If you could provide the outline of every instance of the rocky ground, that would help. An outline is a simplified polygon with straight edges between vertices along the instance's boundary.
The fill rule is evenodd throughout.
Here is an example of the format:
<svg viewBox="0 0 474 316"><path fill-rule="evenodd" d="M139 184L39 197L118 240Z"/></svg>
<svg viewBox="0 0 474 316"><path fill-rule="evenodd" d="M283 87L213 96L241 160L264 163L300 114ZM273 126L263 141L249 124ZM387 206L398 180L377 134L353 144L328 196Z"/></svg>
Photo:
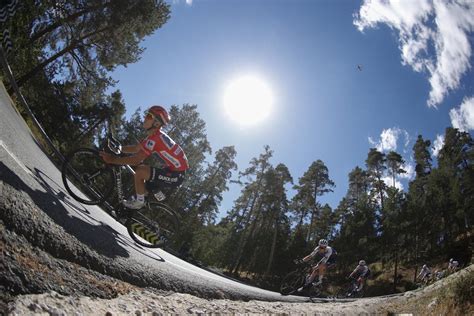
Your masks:
<svg viewBox="0 0 474 316"><path fill-rule="evenodd" d="M462 306L450 304L449 294L443 291L451 282L474 272L473 266L456 275L441 281L422 290L414 291L390 297L368 298L344 302L336 302L332 301L311 303L294 303L251 301L247 302L223 299L219 300L208 300L187 294L173 293L159 293L141 289L132 289L126 294L121 294L112 299L103 299L78 295L71 295L67 296L52 292L36 295L23 295L15 297L14 301L9 304L8 311L10 315L34 315L38 314L61 315L73 315L77 314L94 315L150 315L173 314L282 314L293 315L297 314L330 315L395 315L399 314L414 315L473 315L474 311L471 305Z"/></svg>

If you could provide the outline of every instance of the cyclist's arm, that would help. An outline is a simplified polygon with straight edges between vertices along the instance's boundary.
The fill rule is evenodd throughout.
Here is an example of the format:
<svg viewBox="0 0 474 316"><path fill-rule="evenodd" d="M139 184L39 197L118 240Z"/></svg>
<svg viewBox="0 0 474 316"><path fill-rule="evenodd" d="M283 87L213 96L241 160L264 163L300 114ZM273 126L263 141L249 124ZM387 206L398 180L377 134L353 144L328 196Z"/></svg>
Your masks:
<svg viewBox="0 0 474 316"><path fill-rule="evenodd" d="M305 262L309 261L313 256L311 255L313 254L308 254L310 255L305 256L302 260Z"/></svg>
<svg viewBox="0 0 474 316"><path fill-rule="evenodd" d="M317 253L319 249L319 246L317 246L309 255L305 256L302 260L305 262L306 262L313 258Z"/></svg>
<svg viewBox="0 0 474 316"><path fill-rule="evenodd" d="M106 163L120 165L137 165L141 163L142 161L148 157L147 153L142 150L141 150L130 156L117 156L102 152L100 154Z"/></svg>
<svg viewBox="0 0 474 316"><path fill-rule="evenodd" d="M142 147L141 144L137 144L135 145L131 145L123 146L122 148L122 152L125 153L136 153L140 151Z"/></svg>
<svg viewBox="0 0 474 316"><path fill-rule="evenodd" d="M349 276L349 278L352 278L357 272L359 268L359 266L357 266L354 270Z"/></svg>

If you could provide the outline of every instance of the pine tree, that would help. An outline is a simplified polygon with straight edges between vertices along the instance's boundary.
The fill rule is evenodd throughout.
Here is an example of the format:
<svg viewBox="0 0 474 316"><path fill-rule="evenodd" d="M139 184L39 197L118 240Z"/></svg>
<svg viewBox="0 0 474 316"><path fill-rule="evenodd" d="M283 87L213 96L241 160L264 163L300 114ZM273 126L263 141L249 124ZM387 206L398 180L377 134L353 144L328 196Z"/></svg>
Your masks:
<svg viewBox="0 0 474 316"><path fill-rule="evenodd" d="M405 162L401 156L401 155L394 151L391 151L387 154L386 159L388 170L388 172L392 179L392 186L395 187L396 181L396 177L401 174L406 173L406 171L402 168Z"/></svg>
<svg viewBox="0 0 474 316"><path fill-rule="evenodd" d="M323 161L319 160L313 162L309 168L299 180L298 184L294 188L297 192L293 200L293 208L294 212L300 212L302 220L309 212L310 217L306 240L308 241L313 240L316 236L316 232L312 231L315 224L321 217L320 210L320 204L317 197L333 191L332 189L335 185L333 181L329 178L329 172Z"/></svg>
<svg viewBox="0 0 474 316"><path fill-rule="evenodd" d="M370 180L367 172L359 167L355 167L348 175L349 181L349 186L345 197L343 198L334 212L335 222L335 228L338 227L335 233L334 247L338 250L338 261L342 268L347 267L357 261L364 258L369 258L374 261L379 257L380 253L377 243L378 238L376 228L376 208L370 197Z"/></svg>
<svg viewBox="0 0 474 316"><path fill-rule="evenodd" d="M16 82L20 87L28 80L47 67L56 67L64 76L83 81L87 86L96 85L110 85L112 81L106 76L106 72L113 70L116 66L136 62L143 51L139 44L144 37L151 34L165 23L169 17L169 6L162 1L146 0L127 1L123 0L109 1L100 0L84 1L76 0L67 2L43 1L33 9L36 14L31 15L32 5L26 6L17 14L26 20L29 29L23 31L29 36L28 50L31 45L36 45L42 49L41 61L21 75Z"/></svg>
<svg viewBox="0 0 474 316"><path fill-rule="evenodd" d="M256 234L262 216L263 198L265 174L271 167L269 160L272 157L273 153L269 146L264 146L264 152L257 158L253 158L250 163L249 167L245 171L240 173L240 178L245 180L244 185L241 196L237 199L232 210L228 216L228 221L234 221L233 233L228 240L235 246L232 246L234 254L231 266L231 272L236 273L239 269L242 263L244 251L249 242Z"/></svg>
<svg viewBox="0 0 474 316"><path fill-rule="evenodd" d="M385 163L386 161L385 155L374 148L371 148L368 154L366 161L367 171L369 175L371 181L371 185L373 189L373 192L378 194L379 203L381 212L383 210L384 202L384 198L385 184L383 180L384 172L386 169Z"/></svg>

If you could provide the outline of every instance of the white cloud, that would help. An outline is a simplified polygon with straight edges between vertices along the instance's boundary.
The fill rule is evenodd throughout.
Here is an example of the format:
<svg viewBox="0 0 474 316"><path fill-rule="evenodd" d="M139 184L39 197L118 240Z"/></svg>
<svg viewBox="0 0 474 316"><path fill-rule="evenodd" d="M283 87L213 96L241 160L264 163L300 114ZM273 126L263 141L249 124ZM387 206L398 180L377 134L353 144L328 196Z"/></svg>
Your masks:
<svg viewBox="0 0 474 316"><path fill-rule="evenodd" d="M463 102L458 109L452 109L449 114L451 119L451 123L453 127L466 132L470 130L474 129L474 97L470 97L463 100Z"/></svg>
<svg viewBox="0 0 474 316"><path fill-rule="evenodd" d="M186 5L192 6L193 0L185 0L184 3L185 1ZM184 1L181 0L173 0L172 3L175 4L179 4Z"/></svg>
<svg viewBox="0 0 474 316"><path fill-rule="evenodd" d="M439 152L442 148L444 145L444 135L437 135L437 136L433 144L432 153L433 156L436 157L438 156Z"/></svg>
<svg viewBox="0 0 474 316"><path fill-rule="evenodd" d="M435 107L442 102L446 94L450 91L458 88L462 77L470 67L471 47L469 40L470 32L474 31L474 0L455 0L451 1L437 0L364 0L359 13L354 15L354 23L361 32L368 28L373 28L382 23L387 24L390 28L398 30L399 42L403 64L411 66L416 72L428 72L431 89L427 105ZM435 55L431 55L430 51L434 51Z"/></svg>
<svg viewBox="0 0 474 316"><path fill-rule="evenodd" d="M402 183L399 180L395 179L395 186L392 178L393 177L387 176L385 177L382 178L382 179L387 186L392 187L394 186L401 191L403 191L404 187Z"/></svg>
<svg viewBox="0 0 474 316"><path fill-rule="evenodd" d="M406 172L399 175L400 178L402 178L410 180L414 178L415 173L415 169L413 164L411 163L405 162L405 163L402 167Z"/></svg>
<svg viewBox="0 0 474 316"><path fill-rule="evenodd" d="M404 136L405 139L403 147L405 152L405 150L409 144L409 136L408 132L397 127L392 128L388 128L383 130L380 136L380 141L374 141L372 137L368 138L369 143L377 149L378 151L382 152L397 151L397 144L400 137Z"/></svg>

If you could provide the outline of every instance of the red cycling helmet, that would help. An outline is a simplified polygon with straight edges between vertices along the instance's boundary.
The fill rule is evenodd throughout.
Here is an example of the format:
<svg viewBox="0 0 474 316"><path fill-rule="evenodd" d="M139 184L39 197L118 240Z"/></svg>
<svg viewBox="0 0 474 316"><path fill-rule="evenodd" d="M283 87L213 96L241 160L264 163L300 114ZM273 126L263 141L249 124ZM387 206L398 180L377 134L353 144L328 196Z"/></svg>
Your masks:
<svg viewBox="0 0 474 316"><path fill-rule="evenodd" d="M148 114L152 114L155 118L155 119L159 119L161 121L162 125L165 125L169 123L171 119L166 109L161 106L154 105L149 108L146 113Z"/></svg>

